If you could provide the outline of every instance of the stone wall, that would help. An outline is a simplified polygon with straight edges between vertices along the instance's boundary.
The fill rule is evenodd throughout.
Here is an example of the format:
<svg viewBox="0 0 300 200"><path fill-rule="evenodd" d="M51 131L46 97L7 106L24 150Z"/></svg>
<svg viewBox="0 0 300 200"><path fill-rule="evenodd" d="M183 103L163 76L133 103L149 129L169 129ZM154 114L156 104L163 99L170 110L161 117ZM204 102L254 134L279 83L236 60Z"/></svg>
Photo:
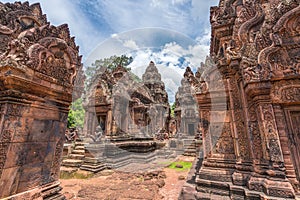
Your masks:
<svg viewBox="0 0 300 200"><path fill-rule="evenodd" d="M225 93L217 92L210 84L212 80L217 80L213 72L208 69L204 76L208 86L208 91L196 93L199 109L201 125L203 130L204 150L204 159L201 169L197 172L196 185L196 192L191 194L194 198L207 199L229 198L234 199L275 199L279 198L294 199L300 191L299 186L300 177L299 170L299 131L300 101L299 94L300 62L299 58L300 52L299 32L300 10L299 1L281 1L277 0L265 1L259 1L221 0L218 7L211 8L211 19L212 28L211 49L210 53L217 70L221 75ZM224 94L226 99L224 108L214 114L211 109L217 110L221 104L212 104L212 99L217 99ZM216 113L220 113L224 113L223 125L221 130L216 129L218 123L215 119Z"/></svg>
<svg viewBox="0 0 300 200"><path fill-rule="evenodd" d="M74 38L70 37L67 25L55 27L50 24L42 12L39 4L18 3L11 4L0 4L0 111L0 198L29 199L46 199L52 197L59 199L64 197L59 194L60 189L58 179L66 125L69 106L72 100L72 94L75 84L82 82L75 78L82 75L81 58L78 54L78 48L74 42Z"/></svg>

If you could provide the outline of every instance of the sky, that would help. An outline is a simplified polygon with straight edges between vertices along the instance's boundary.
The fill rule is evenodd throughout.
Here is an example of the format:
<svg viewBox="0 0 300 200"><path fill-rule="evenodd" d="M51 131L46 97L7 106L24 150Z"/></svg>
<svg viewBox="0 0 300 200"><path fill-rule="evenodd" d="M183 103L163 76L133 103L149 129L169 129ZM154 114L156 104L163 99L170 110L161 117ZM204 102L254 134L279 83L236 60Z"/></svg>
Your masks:
<svg viewBox="0 0 300 200"><path fill-rule="evenodd" d="M133 62L129 66L135 74L141 77L145 70L151 60L155 62L165 84L169 97L169 102L174 102L174 97L179 85L186 67L190 66L194 72L209 53L210 34L209 11L211 6L217 6L219 0L50 0L40 0L41 7L48 20L53 25L57 26L66 23L68 24L72 36L75 36L76 45L79 45L80 52L83 56L83 62L84 66L90 66L95 60L115 55L120 55L125 54L134 58ZM34 0L28 0L31 4L38 2ZM9 0L2 0L2 2L14 2Z"/></svg>

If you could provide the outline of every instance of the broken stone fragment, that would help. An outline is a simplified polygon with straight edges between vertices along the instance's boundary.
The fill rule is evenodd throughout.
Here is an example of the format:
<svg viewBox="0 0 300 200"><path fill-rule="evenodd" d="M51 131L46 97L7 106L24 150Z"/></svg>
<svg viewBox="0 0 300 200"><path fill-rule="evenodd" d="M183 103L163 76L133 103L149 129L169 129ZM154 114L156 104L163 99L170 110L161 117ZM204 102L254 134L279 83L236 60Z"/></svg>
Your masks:
<svg viewBox="0 0 300 200"><path fill-rule="evenodd" d="M175 167L178 168L183 168L183 165L179 164L176 164Z"/></svg>

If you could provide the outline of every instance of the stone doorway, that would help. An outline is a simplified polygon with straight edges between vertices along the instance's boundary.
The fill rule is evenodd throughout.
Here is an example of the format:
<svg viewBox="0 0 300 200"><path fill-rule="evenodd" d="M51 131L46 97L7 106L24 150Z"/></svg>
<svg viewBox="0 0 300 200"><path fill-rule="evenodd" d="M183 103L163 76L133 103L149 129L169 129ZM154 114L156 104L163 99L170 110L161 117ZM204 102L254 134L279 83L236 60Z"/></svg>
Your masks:
<svg viewBox="0 0 300 200"><path fill-rule="evenodd" d="M99 115L98 117L99 125L101 128L102 129L103 133L106 133L106 115Z"/></svg>
<svg viewBox="0 0 300 200"><path fill-rule="evenodd" d="M292 156L293 154L294 160L293 158L296 174L296 178L297 176L298 181L300 181L300 110L299 110L290 109L286 111L288 123L289 133L290 145Z"/></svg>
<svg viewBox="0 0 300 200"><path fill-rule="evenodd" d="M195 124L188 124L188 134L191 136L195 135Z"/></svg>

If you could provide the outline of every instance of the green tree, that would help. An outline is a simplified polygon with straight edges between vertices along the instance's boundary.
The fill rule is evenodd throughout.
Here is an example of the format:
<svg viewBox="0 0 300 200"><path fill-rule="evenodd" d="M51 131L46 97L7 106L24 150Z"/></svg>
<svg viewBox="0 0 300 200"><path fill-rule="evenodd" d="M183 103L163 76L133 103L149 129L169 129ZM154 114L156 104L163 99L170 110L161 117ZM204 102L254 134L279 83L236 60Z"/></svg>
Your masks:
<svg viewBox="0 0 300 200"><path fill-rule="evenodd" d="M114 55L115 56L111 56L111 57L98 60L94 61L96 62L91 65L97 69L99 69L101 67L105 67L111 71L120 65L124 67L128 70L130 70L130 68L126 68L133 60L133 58L132 57L128 57L125 55L118 56Z"/></svg>
<svg viewBox="0 0 300 200"><path fill-rule="evenodd" d="M175 109L176 105L175 107L175 102L170 106L171 110L171 114L170 112L171 117L175 117Z"/></svg>
<svg viewBox="0 0 300 200"><path fill-rule="evenodd" d="M67 127L70 128L76 127L76 124L74 115L74 111L71 109L70 108L68 115L68 120Z"/></svg>
<svg viewBox="0 0 300 200"><path fill-rule="evenodd" d="M132 64L133 58L131 57L129 57L125 55L117 56L115 55L108 58L97 60L90 66L86 67L85 73L86 75L86 80L85 84L86 88L89 88L91 83L92 83L94 82L92 81L97 79L99 74L103 73L105 69L108 69L110 71L114 70L116 68L120 65L126 68L127 70L132 76L134 80L139 80L139 78L137 76L130 72L131 69L127 67L131 62Z"/></svg>
<svg viewBox="0 0 300 200"><path fill-rule="evenodd" d="M84 119L85 111L82 105L82 97L71 103L70 109L68 115L68 122L67 127L69 128L73 128L78 127L82 128L84 124Z"/></svg>

